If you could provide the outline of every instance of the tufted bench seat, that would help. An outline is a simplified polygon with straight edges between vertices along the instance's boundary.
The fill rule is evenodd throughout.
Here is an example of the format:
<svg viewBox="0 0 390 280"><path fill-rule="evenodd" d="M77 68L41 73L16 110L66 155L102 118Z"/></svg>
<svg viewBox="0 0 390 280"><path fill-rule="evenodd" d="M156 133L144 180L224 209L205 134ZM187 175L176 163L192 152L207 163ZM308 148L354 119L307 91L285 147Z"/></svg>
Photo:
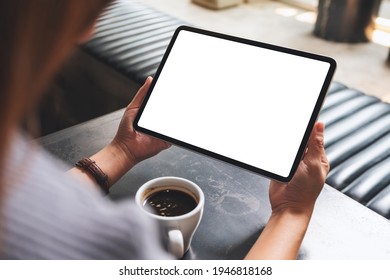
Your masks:
<svg viewBox="0 0 390 280"><path fill-rule="evenodd" d="M390 219L390 104L382 102L377 98L354 89L349 88L341 83L333 82L329 90L328 96L324 104L320 118L326 125L325 138L325 145L331 169L326 182L330 185L385 217ZM123 0L114 3L99 20L94 38L83 47L82 51L87 53L95 59L103 63L107 69L113 69L137 84L141 84L147 76L154 74L163 55L171 36L176 28L184 22L153 9L135 1Z"/></svg>
<svg viewBox="0 0 390 280"><path fill-rule="evenodd" d="M141 85L147 76L154 74L165 52L167 46L176 28L187 23L155 10L140 3L135 1L124 0L122 1L117 1L107 9L97 23L96 31L93 38L84 46L85 51L123 74Z"/></svg>
<svg viewBox="0 0 390 280"><path fill-rule="evenodd" d="M325 146L331 169L326 182L335 188L387 218L390 218L390 104L385 103L374 97L365 94L357 90L351 89L339 83L333 83L323 108L320 118L326 125L325 138Z"/></svg>

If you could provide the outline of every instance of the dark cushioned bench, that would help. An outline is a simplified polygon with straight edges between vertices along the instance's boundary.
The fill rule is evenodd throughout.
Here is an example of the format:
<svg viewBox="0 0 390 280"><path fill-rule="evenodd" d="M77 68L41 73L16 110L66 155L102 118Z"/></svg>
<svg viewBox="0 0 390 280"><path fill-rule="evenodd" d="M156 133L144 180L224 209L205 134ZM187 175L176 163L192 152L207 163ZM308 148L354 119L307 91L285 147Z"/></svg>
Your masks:
<svg viewBox="0 0 390 280"><path fill-rule="evenodd" d="M127 0L120 0L113 3L98 20L95 35L86 45L76 49L75 54L61 70L58 74L54 83L47 94L40 110L41 120L41 130L43 135L71 126L125 107L134 95L147 76L154 74L165 51L167 45L176 28L186 23L135 1Z"/></svg>
<svg viewBox="0 0 390 280"><path fill-rule="evenodd" d="M390 218L390 104L382 102L377 98L354 89L349 88L341 83L333 82L329 90L329 94L323 107L320 119L326 124L325 144L331 170L327 179L327 183L337 189L387 218ZM148 75L153 75L156 70L174 30L184 22L134 1L125 0L114 3L99 20L96 34L93 39L84 46L83 50L99 61L103 62L106 67L119 72L129 79L139 84L143 82Z"/></svg>
<svg viewBox="0 0 390 280"><path fill-rule="evenodd" d="M390 218L390 104L382 102L378 98L367 95L357 90L351 89L339 83L333 83L330 89L321 114L320 119L326 124L325 139L325 146L331 169L327 179L327 183L387 218Z"/></svg>
<svg viewBox="0 0 390 280"><path fill-rule="evenodd" d="M175 30L178 26L186 24L185 22L155 10L135 1L116 1L102 16L98 22L95 34L91 41L85 45L85 50L89 53L138 83L142 84L147 76L154 74L160 62L168 44Z"/></svg>

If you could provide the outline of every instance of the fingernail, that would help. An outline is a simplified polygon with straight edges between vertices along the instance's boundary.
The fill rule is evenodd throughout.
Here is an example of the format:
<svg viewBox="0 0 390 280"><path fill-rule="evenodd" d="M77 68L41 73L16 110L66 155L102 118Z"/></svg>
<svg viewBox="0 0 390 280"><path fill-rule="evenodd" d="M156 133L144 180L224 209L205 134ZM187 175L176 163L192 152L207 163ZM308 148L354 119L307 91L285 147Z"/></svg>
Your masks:
<svg viewBox="0 0 390 280"><path fill-rule="evenodd" d="M320 122L318 122L316 126L316 128L317 132L321 132L320 133L324 132L325 127L324 123Z"/></svg>

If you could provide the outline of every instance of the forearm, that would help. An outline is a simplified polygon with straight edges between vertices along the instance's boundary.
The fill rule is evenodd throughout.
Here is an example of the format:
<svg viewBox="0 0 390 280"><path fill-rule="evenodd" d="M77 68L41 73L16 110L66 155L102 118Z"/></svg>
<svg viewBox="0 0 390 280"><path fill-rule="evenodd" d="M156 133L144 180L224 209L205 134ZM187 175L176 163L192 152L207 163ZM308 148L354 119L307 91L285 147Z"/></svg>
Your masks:
<svg viewBox="0 0 390 280"><path fill-rule="evenodd" d="M270 218L266 226L258 239L246 256L245 259L271 259L275 260L279 259L296 259L310 220L310 216L301 214L285 212L286 213L273 214Z"/></svg>
<svg viewBox="0 0 390 280"><path fill-rule="evenodd" d="M133 127L133 121L152 81L152 77L148 77L145 82L131 102L126 108L115 137L111 143L103 149L89 158L94 160L99 168L108 176L108 181L110 187L117 181L137 163L145 159L153 156L157 154L161 151L170 147L168 143L153 137L135 131ZM69 171L69 173L89 182L96 186L96 180L87 172L78 168L74 168Z"/></svg>
<svg viewBox="0 0 390 280"><path fill-rule="evenodd" d="M116 182L127 172L135 165L134 161L127 156L119 146L114 144L115 143L111 143L105 147L101 150L88 158L94 160L99 167L108 177L109 186L111 186ZM98 185L92 175L88 172L80 168L75 167L68 171L69 175L75 176L96 186Z"/></svg>

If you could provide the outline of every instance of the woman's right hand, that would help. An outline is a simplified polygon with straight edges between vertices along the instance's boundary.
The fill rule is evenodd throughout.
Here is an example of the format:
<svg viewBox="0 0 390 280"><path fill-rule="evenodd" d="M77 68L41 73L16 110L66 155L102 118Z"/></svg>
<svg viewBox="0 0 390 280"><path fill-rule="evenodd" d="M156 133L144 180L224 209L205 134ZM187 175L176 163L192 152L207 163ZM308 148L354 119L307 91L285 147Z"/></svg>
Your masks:
<svg viewBox="0 0 390 280"><path fill-rule="evenodd" d="M282 183L271 180L269 193L272 210L272 214L266 226L260 236L246 256L246 259L296 259L300 247L309 224L316 200L322 189L327 175L329 171L329 164L326 158L324 147L324 125L321 123L317 123L312 132L308 144L308 149L295 174L289 183Z"/></svg>
<svg viewBox="0 0 390 280"><path fill-rule="evenodd" d="M272 210L272 214L276 214L285 211L289 211L292 213L308 215L310 217L313 210L315 202L323 187L327 175L329 171L329 164L326 157L324 146L324 125L321 123L316 123L314 127L308 142L308 147L303 159L300 164L295 174L290 182L286 183L271 181L269 193Z"/></svg>

